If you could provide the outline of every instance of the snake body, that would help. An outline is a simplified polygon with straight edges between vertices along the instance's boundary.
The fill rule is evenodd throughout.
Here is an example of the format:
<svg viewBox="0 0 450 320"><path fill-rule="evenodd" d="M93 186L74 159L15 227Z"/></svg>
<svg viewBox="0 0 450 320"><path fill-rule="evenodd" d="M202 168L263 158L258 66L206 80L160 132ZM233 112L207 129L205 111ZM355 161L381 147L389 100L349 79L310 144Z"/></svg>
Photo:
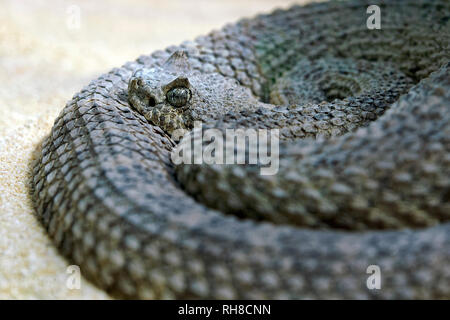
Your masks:
<svg viewBox="0 0 450 320"><path fill-rule="evenodd" d="M129 298L268 298L287 299L310 298L450 298L450 51L450 3L446 1L377 1L381 9L381 30L367 30L367 1L328 2L294 7L240 21L189 42L144 56L97 78L71 99L56 120L34 169L33 189L37 212L60 251L81 268L86 277L115 296ZM219 130L234 128L279 129L281 139L279 172L272 176L261 176L257 165L173 165L170 154L176 144L172 135L177 128L190 130L196 120ZM381 273L381 289L367 287L368 266L377 265Z"/></svg>

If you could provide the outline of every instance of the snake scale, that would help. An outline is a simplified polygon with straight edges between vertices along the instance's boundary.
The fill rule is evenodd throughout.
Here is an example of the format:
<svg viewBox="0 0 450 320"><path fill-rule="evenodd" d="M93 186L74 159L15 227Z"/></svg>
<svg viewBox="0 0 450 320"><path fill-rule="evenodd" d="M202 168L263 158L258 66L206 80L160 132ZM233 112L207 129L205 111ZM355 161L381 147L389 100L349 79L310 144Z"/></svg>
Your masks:
<svg viewBox="0 0 450 320"><path fill-rule="evenodd" d="M383 299L450 298L450 18L450 1L373 1L381 8L381 29L369 30L366 25L368 2L359 0L308 4L244 19L205 36L143 56L96 79L73 97L62 111L42 146L41 158L33 165L33 186L36 209L54 243L90 280L116 297L159 299L181 298L314 299L318 298ZM280 129L279 173L266 176L259 174L258 165L173 164L170 155L177 142L172 135L177 128L191 129L196 119L221 131L230 128ZM367 267L373 264L380 267L382 288L369 290Z"/></svg>

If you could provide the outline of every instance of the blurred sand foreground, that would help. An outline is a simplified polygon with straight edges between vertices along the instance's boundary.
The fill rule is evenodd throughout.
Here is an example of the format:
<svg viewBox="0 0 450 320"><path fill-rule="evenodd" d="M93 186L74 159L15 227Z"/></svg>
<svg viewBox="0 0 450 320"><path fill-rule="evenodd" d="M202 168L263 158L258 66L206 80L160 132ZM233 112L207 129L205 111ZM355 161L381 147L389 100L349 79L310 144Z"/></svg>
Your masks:
<svg viewBox="0 0 450 320"><path fill-rule="evenodd" d="M82 278L80 290L70 290L66 287L68 262L60 256L34 215L30 198L28 194L29 162L38 155L32 152L50 130L54 119L72 95L101 74L139 56L207 33L239 18L269 11L276 7L287 7L293 2L286 0L167 1L131 0L70 1L54 0L0 0L0 7L0 299L60 299L109 298L106 294Z"/></svg>

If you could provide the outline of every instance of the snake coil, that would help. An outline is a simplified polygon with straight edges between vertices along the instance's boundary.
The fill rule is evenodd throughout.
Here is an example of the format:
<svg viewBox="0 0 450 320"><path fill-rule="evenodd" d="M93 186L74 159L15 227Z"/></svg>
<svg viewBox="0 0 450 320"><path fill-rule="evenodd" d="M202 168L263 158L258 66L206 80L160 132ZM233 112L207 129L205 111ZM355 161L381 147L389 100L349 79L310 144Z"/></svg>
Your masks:
<svg viewBox="0 0 450 320"><path fill-rule="evenodd" d="M73 97L62 111L42 147L42 154L34 167L33 189L37 212L60 251L80 267L86 277L115 296L131 298L357 298L450 298L450 72L450 2L442 0L426 1L381 1L381 30L366 29L366 8L370 3L362 0L321 3L294 7L240 21L192 41L144 56L97 78ZM281 138L279 172L272 176L260 176L257 166L223 165L173 165L169 156L175 145L171 135L177 128L191 129L196 119L220 129L233 128L279 129ZM366 283L370 264L381 268L382 289L369 290Z"/></svg>

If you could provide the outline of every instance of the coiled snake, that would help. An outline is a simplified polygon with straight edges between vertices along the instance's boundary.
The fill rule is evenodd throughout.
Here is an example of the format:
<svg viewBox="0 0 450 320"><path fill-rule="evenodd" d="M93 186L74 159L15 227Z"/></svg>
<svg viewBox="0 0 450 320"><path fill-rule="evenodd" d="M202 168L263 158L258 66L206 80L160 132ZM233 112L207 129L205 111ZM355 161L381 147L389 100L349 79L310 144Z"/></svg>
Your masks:
<svg viewBox="0 0 450 320"><path fill-rule="evenodd" d="M67 103L42 146L42 156L34 167L34 197L38 214L62 253L79 266L86 277L118 297L142 298L450 298L450 63L450 3L446 1L404 1L376 1L381 9L381 29L369 30L366 25L368 1L331 2L299 6L247 19L196 39L137 59L94 80ZM280 129L279 173L271 176L261 175L257 165L172 164L170 153L176 144L170 135L178 128L191 129L196 119L217 129L236 128ZM374 290L367 287L369 265L379 266L382 287Z"/></svg>

